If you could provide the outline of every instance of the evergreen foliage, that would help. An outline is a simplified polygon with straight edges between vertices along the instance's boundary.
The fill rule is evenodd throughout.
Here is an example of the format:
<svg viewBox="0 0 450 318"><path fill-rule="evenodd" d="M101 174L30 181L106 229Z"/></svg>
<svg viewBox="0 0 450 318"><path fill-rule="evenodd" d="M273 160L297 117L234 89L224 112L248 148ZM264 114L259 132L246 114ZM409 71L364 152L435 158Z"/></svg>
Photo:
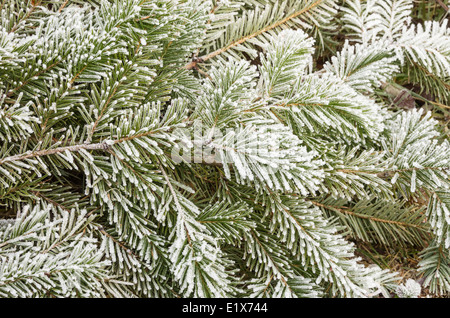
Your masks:
<svg viewBox="0 0 450 318"><path fill-rule="evenodd" d="M416 297L421 290L412 281L400 286L401 273L364 261L356 249L359 242L389 247L422 249L419 270L424 278L422 286L435 295L450 295L450 143L447 125L450 99L450 30L445 12L449 1L436 1L431 15L430 1L394 0L237 0L120 0L2 0L0 8L0 297L390 297L396 293L403 297ZM401 94L416 99L414 107L401 107ZM401 93L392 97L392 88L401 86Z"/></svg>

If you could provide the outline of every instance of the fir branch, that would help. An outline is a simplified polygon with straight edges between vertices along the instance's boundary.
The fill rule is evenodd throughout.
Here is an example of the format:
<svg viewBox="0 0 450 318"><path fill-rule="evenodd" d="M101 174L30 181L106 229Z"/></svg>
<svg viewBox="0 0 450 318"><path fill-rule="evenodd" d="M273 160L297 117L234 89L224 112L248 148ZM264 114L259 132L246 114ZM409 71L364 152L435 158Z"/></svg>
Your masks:
<svg viewBox="0 0 450 318"><path fill-rule="evenodd" d="M60 153L66 152L67 151L72 152L76 152L82 150L101 150L105 151L110 147L110 143L106 142L100 142L102 143L88 144L83 144L68 146L61 147L50 149L45 149L37 151L30 151L24 154L16 155L11 156L0 159L0 165L1 165L7 162L20 161L36 157L45 156Z"/></svg>
<svg viewBox="0 0 450 318"><path fill-rule="evenodd" d="M41 4L42 0L38 0L34 1L35 0L31 1L32 5L24 17L20 18L16 24L10 29L9 33L13 33L14 32L19 28L20 24L28 19L37 7Z"/></svg>
<svg viewBox="0 0 450 318"><path fill-rule="evenodd" d="M427 231L427 228L425 226L409 223L378 218L363 214L350 211L347 207L339 207L327 205L317 202L313 200L307 200L316 206L341 213L351 215L360 218L365 219L376 222L392 224L406 228L410 227L418 229L425 231Z"/></svg>
<svg viewBox="0 0 450 318"><path fill-rule="evenodd" d="M297 17L313 9L322 3L325 0L316 0L307 6L296 12L259 30L253 33L236 40L229 44L225 47L219 49L206 55L202 56L195 61L193 61L184 66L185 69L192 69L196 67L197 63L201 62L202 63L223 53L239 45L244 43L249 40L269 31L276 28Z"/></svg>
<svg viewBox="0 0 450 318"><path fill-rule="evenodd" d="M407 0L320 0L180 1L164 0L90 1L73 0L0 1L0 78L0 297L360 297L389 296L398 279L397 273L360 263L353 243L406 249L426 246L419 269L433 294L450 293L448 255L450 244L449 207L450 145L447 134L432 117L447 119L450 42L443 0L419 8ZM408 111L393 106L393 86L408 87ZM416 109L434 107L433 114Z"/></svg>

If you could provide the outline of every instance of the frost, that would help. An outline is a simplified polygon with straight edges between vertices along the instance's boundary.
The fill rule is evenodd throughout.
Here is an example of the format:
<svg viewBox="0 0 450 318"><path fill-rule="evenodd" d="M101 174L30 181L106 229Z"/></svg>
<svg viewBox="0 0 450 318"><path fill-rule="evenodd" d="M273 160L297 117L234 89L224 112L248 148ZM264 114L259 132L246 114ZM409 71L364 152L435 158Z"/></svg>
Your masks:
<svg viewBox="0 0 450 318"><path fill-rule="evenodd" d="M420 296L421 292L421 285L412 279L408 279L405 284L402 284L397 287L396 292L397 296L401 298L417 298Z"/></svg>

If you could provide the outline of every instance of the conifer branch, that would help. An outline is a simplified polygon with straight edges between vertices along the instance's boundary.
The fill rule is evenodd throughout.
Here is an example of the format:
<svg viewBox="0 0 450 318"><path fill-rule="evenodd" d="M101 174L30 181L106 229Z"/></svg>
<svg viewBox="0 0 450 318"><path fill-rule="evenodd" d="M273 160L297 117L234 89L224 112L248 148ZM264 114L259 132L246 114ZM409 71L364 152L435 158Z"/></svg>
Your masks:
<svg viewBox="0 0 450 318"><path fill-rule="evenodd" d="M196 60L189 63L183 68L188 69L192 69L197 67L197 63L202 63L212 58L225 52L234 47L244 43L249 40L280 26L293 19L313 9L323 2L325 0L315 0L315 2L304 8L272 24L265 27L258 31L234 41L227 46L205 55L201 57Z"/></svg>
<svg viewBox="0 0 450 318"><path fill-rule="evenodd" d="M90 144L83 144L68 146L60 147L51 149L47 149L36 151L32 151L23 154L6 157L0 160L0 165L1 165L7 162L20 161L36 157L46 156L65 152L67 151L72 152L76 152L82 150L107 150L110 146L110 144L106 142Z"/></svg>
<svg viewBox="0 0 450 318"><path fill-rule="evenodd" d="M349 210L346 208L327 205L321 203L313 200L307 200L316 206L341 213L351 215L359 218L366 219L376 222L392 224L403 227L407 228L410 227L419 229L424 231L428 230L425 227L414 224L404 222L382 219L359 213L353 212Z"/></svg>
<svg viewBox="0 0 450 318"><path fill-rule="evenodd" d="M406 249L424 247L420 268L427 290L440 295L450 294L450 264L445 256L450 251L450 143L447 129L438 126L448 121L450 41L445 0L418 7L408 0L190 1L157 0L97 1L63 0L41 1L0 0L0 73L0 297L358 297L417 295L398 285L400 276L392 270L362 263L355 250L359 244Z"/></svg>

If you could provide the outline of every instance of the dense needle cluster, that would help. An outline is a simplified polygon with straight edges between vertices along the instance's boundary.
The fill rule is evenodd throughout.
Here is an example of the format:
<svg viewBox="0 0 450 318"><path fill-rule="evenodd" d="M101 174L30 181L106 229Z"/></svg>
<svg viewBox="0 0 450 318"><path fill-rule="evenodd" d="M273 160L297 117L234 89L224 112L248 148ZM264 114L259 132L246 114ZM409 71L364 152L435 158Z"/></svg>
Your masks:
<svg viewBox="0 0 450 318"><path fill-rule="evenodd" d="M381 0L210 0L0 0L0 297L391 297L417 297L421 288L413 280L402 286L400 274L363 261L355 254L356 242L392 247L416 247L422 250L418 271L424 275L422 285L437 295L449 295L450 286L450 145L448 130L436 119L448 115L450 100L450 29L445 14L446 1ZM436 14L432 20L423 18L432 5ZM407 94L413 105L401 101Z"/></svg>

